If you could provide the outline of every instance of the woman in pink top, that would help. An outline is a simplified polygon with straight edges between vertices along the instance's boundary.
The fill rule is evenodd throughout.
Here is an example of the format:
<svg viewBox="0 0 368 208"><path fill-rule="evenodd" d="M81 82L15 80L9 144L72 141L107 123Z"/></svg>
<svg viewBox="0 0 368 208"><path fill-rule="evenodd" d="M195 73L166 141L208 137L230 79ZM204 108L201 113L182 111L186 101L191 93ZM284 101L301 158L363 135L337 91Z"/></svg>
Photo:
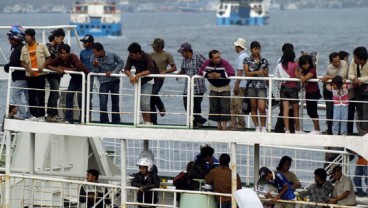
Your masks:
<svg viewBox="0 0 368 208"><path fill-rule="evenodd" d="M320 91L319 87L317 82L308 82L308 80L317 78L316 68L315 67L313 63L312 59L310 55L304 55L299 58L299 66L302 70L301 71L300 77L301 81L302 84L305 89L305 96L306 100L307 112L309 116L313 120L314 130L309 133L311 134L321 134L320 129L317 110L318 100L322 97Z"/></svg>

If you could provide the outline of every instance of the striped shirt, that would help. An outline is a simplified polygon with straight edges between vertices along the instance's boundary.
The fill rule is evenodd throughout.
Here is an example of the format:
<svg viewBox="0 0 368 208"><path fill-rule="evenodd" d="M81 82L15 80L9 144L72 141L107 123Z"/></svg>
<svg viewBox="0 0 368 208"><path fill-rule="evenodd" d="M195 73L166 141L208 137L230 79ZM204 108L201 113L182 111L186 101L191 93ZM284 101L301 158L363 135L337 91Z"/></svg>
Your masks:
<svg viewBox="0 0 368 208"><path fill-rule="evenodd" d="M185 74L191 77L195 75L198 75L198 70L202 65L205 61L206 59L203 55L199 54L193 54L192 58L190 59L188 59L184 58L181 65L181 69L184 73L182 74ZM206 92L207 91L204 78L198 78L194 80L194 94L202 94ZM187 92L187 82L185 82L184 92L183 92L186 96Z"/></svg>

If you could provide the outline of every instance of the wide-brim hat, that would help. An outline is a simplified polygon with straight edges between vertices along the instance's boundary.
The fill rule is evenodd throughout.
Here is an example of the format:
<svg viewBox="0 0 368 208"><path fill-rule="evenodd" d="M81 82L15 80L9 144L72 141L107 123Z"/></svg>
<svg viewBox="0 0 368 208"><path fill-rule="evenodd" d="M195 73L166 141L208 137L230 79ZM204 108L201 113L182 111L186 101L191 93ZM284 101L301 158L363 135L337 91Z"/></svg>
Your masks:
<svg viewBox="0 0 368 208"><path fill-rule="evenodd" d="M246 49L246 40L245 40L241 38L237 38L239 39L233 43L235 46L238 46L244 49L245 51Z"/></svg>

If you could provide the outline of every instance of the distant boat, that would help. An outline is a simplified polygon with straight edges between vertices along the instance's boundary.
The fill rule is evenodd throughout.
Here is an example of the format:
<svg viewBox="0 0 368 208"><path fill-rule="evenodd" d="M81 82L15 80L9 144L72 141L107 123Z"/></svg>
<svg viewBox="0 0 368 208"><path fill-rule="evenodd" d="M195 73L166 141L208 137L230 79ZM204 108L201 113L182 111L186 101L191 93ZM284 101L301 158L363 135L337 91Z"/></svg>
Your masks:
<svg viewBox="0 0 368 208"><path fill-rule="evenodd" d="M285 10L297 10L298 8L297 4L293 3L287 3L289 4L285 4L283 8Z"/></svg>
<svg viewBox="0 0 368 208"><path fill-rule="evenodd" d="M267 2L263 0L259 1L251 0L233 1L223 0L218 4L217 15L217 25L262 25L266 24L266 20L268 17L268 10L269 6L267 5L268 1Z"/></svg>
<svg viewBox="0 0 368 208"><path fill-rule="evenodd" d="M77 32L82 36L87 34L91 34L95 36L122 36L121 14L120 10L117 9L117 5L114 3L108 3L104 0L88 0L84 3L76 2L73 7L72 11L70 15L70 25L77 25Z"/></svg>

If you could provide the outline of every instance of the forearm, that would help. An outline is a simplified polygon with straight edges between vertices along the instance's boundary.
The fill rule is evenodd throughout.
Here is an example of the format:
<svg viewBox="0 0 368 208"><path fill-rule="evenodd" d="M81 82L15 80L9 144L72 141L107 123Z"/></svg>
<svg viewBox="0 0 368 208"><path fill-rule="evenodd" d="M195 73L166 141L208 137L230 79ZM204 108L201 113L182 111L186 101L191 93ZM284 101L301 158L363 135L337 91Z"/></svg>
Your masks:
<svg viewBox="0 0 368 208"><path fill-rule="evenodd" d="M171 73L176 71L176 69L177 71L176 66L173 67L166 70L165 69L165 73Z"/></svg>
<svg viewBox="0 0 368 208"><path fill-rule="evenodd" d="M145 70L145 71L140 72L135 75L140 77L144 76L151 74L150 73L150 71L149 70Z"/></svg>
<svg viewBox="0 0 368 208"><path fill-rule="evenodd" d="M338 200L337 201L343 200L344 199L348 196L349 192L350 191L344 191L346 192L342 192L344 193L334 199Z"/></svg>

